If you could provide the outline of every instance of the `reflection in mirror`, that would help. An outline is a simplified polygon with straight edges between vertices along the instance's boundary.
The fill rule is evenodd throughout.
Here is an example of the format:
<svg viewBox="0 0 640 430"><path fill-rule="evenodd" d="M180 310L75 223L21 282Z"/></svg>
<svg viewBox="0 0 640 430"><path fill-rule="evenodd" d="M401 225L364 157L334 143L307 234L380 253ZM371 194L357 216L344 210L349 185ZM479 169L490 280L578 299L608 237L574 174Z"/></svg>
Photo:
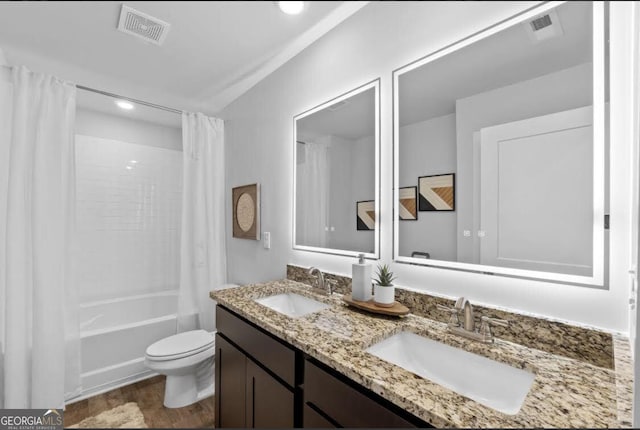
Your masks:
<svg viewBox="0 0 640 430"><path fill-rule="evenodd" d="M607 212L605 190L605 89L604 80L607 51L604 46L606 7L600 2L569 2L556 6L547 4L394 72L394 100L396 217L394 221L395 255L398 261L595 285L603 284L605 239L604 216ZM417 220L407 220L401 216L406 208L398 190L417 185Z"/></svg>
<svg viewBox="0 0 640 430"><path fill-rule="evenodd" d="M378 254L377 208L378 202L377 172L378 134L378 95L379 81L374 81L295 117L295 165L294 248L348 255L363 253L375 258Z"/></svg>

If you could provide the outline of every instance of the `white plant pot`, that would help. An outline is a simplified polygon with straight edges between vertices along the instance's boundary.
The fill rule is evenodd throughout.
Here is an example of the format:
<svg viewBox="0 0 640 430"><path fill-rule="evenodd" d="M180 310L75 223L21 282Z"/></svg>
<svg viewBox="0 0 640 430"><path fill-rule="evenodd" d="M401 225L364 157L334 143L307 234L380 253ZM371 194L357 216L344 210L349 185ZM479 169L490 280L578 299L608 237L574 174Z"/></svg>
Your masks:
<svg viewBox="0 0 640 430"><path fill-rule="evenodd" d="M395 302L395 286L381 286L374 283L374 304L385 307L391 307Z"/></svg>

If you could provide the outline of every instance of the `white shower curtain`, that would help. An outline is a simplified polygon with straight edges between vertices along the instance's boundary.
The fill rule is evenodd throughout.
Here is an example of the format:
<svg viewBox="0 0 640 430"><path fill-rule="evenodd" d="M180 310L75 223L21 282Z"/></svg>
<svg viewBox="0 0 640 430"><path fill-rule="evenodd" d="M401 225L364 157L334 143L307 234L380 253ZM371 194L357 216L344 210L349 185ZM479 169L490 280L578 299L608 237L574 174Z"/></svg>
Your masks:
<svg viewBox="0 0 640 430"><path fill-rule="evenodd" d="M297 215L296 223L301 226L299 232L301 236L297 242L305 246L326 247L327 243L329 220L329 175L330 171L329 150L329 144L325 142L307 142L304 147L305 153L305 161L300 166L298 190L296 191L301 209Z"/></svg>
<svg viewBox="0 0 640 430"><path fill-rule="evenodd" d="M0 408L62 408L64 400L78 394L80 389L80 359L77 292L71 274L74 216L74 127L76 87L50 76L30 72L25 67L14 67L9 81L0 80L0 338L2 362Z"/></svg>
<svg viewBox="0 0 640 430"><path fill-rule="evenodd" d="M226 281L225 218L224 124L222 120L208 117L200 113L183 113L182 119L183 141L183 174L180 285L178 309L178 332L200 328L211 332L215 327L214 316L214 303L209 297L210 291L223 285Z"/></svg>

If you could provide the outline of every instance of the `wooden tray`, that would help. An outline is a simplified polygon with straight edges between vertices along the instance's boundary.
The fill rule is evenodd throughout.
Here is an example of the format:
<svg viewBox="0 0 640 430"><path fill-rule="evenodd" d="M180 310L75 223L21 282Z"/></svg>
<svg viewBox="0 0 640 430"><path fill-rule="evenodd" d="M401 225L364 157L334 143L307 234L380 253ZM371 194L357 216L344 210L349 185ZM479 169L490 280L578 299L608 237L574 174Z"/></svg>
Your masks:
<svg viewBox="0 0 640 430"><path fill-rule="evenodd" d="M346 294L341 298L349 305L367 311L380 314L395 316L399 316L406 315L410 312L408 308L396 301L394 302L393 306L389 307L384 307L376 305L372 299L366 302L353 300L351 294Z"/></svg>

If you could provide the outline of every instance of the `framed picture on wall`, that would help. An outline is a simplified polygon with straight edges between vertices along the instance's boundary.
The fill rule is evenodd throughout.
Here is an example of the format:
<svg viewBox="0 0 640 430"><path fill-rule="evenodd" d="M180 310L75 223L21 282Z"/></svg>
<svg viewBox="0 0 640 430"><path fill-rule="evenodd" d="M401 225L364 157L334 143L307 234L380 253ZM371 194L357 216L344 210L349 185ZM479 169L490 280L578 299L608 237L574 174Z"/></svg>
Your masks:
<svg viewBox="0 0 640 430"><path fill-rule="evenodd" d="M233 215L232 213L233 225L232 234L234 238L260 240L260 193L259 184L252 184L233 188L232 191Z"/></svg>
<svg viewBox="0 0 640 430"><path fill-rule="evenodd" d="M418 177L419 193L419 211L455 211L455 173Z"/></svg>
<svg viewBox="0 0 640 430"><path fill-rule="evenodd" d="M417 186L411 186L409 187L401 187L399 190L399 220L418 220L417 199Z"/></svg>
<svg viewBox="0 0 640 430"><path fill-rule="evenodd" d="M369 201L361 201L357 202L357 217L356 222L357 226L357 230L367 231L371 231L375 230L375 200L371 200Z"/></svg>

